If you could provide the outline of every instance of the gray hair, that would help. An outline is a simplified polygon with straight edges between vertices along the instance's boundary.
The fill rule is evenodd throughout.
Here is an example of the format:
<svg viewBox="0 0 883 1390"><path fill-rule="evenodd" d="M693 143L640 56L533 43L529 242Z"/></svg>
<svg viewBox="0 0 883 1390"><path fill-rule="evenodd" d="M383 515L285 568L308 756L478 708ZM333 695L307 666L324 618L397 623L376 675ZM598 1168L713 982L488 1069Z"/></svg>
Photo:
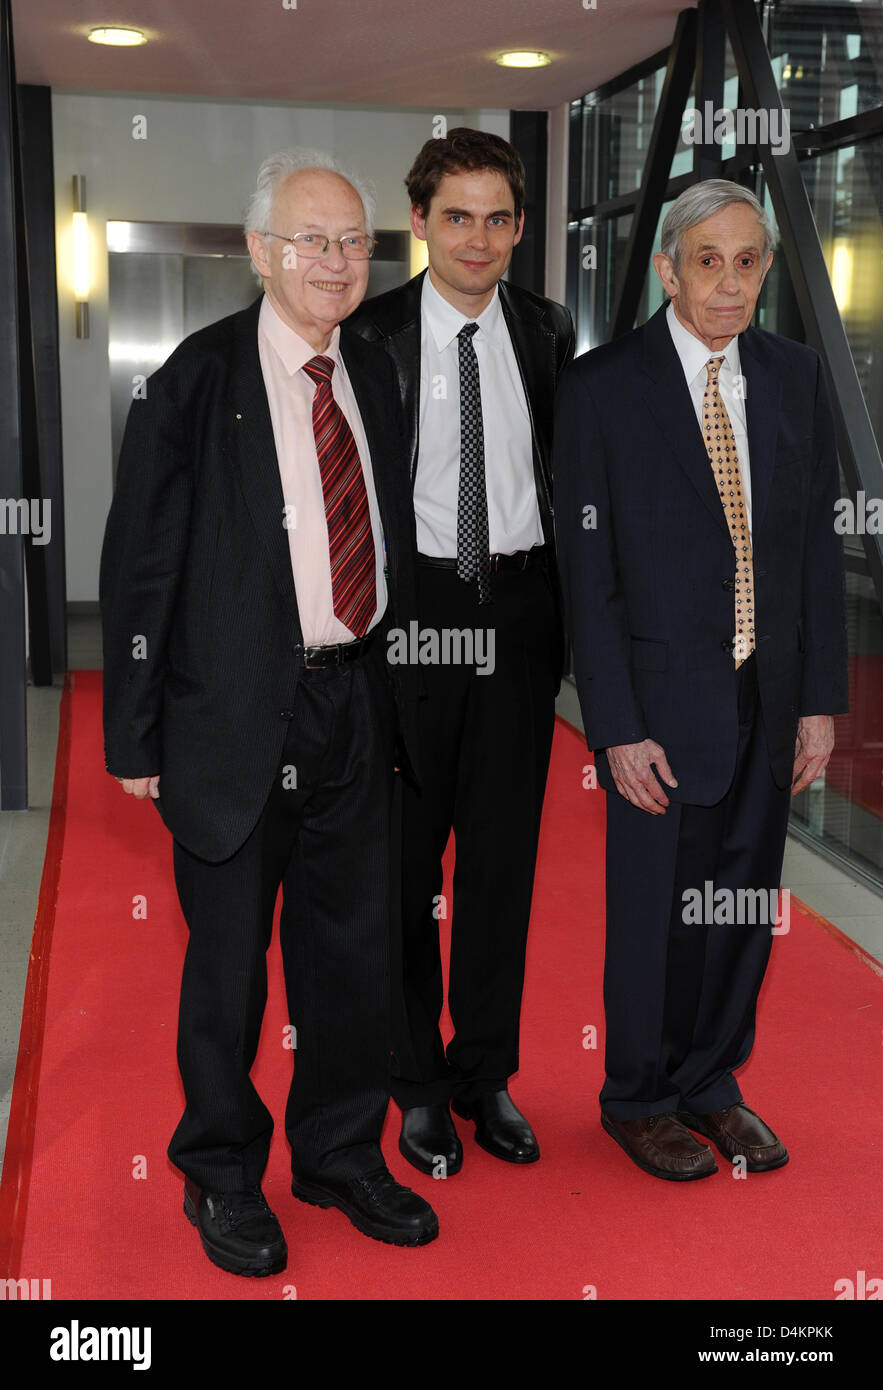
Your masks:
<svg viewBox="0 0 883 1390"><path fill-rule="evenodd" d="M255 188L248 203L243 224L245 233L263 233L271 229L275 198L279 185L292 175L305 170L326 170L337 174L351 184L363 204L367 234L373 235L376 206L376 196L373 184L345 168L332 156L320 150L300 147L295 147L277 152L264 159L258 171ZM252 268L257 278L262 281L262 277L252 263Z"/></svg>
<svg viewBox="0 0 883 1390"><path fill-rule="evenodd" d="M778 232L757 197L748 188L726 179L707 179L691 185L675 200L663 223L661 231L661 250L672 262L677 272L681 263L683 233L731 204L744 202L752 208L761 226L764 238L763 261L778 245Z"/></svg>

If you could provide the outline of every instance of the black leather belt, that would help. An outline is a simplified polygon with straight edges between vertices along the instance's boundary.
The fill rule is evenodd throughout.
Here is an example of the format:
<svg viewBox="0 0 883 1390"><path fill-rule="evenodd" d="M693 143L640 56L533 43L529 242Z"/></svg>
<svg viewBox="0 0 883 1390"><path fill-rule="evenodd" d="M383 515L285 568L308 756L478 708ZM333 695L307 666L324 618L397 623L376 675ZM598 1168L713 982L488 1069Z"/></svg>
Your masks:
<svg viewBox="0 0 883 1390"><path fill-rule="evenodd" d="M340 665L362 656L370 648L376 628L360 639L356 639L350 642L303 647L299 645L295 648L296 652L303 660L305 669L322 669Z"/></svg>
<svg viewBox="0 0 883 1390"><path fill-rule="evenodd" d="M532 567L546 559L549 548L545 545L539 545L525 551L518 551L511 554L493 554L489 556L489 570L493 573L502 570L513 570L522 571ZM456 571L457 563L456 559L428 556L418 553L418 563L424 566Z"/></svg>

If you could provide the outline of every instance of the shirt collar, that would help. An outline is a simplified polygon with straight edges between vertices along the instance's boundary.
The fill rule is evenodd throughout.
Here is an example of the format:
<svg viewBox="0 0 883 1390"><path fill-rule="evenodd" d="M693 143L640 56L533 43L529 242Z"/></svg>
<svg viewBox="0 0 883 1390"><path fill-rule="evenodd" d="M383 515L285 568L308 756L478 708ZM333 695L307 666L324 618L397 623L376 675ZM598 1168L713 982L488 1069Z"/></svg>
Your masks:
<svg viewBox="0 0 883 1390"><path fill-rule="evenodd" d="M260 309L258 330L272 346L289 375L293 375L315 356L322 355L333 360L337 369L340 365L339 342L340 332L339 325L335 326L328 347L321 354L286 323L278 313L265 293Z"/></svg>
<svg viewBox="0 0 883 1390"><path fill-rule="evenodd" d="M707 380L706 363L713 358L723 356L725 360L721 367L721 372L726 377L727 373L740 375L740 361L738 345L738 334L731 338L724 349L713 352L680 322L674 311L673 301L670 301L666 313L666 317L672 339L682 365L687 383L692 384L700 375L703 383Z"/></svg>
<svg viewBox="0 0 883 1390"><path fill-rule="evenodd" d="M453 306L436 290L427 271L423 281L421 301L422 311L439 352L443 351L458 335L465 324L473 322L478 324L480 332L488 338L491 343L501 344L505 326L500 301L498 285L494 287L493 296L483 312L474 319L469 318Z"/></svg>

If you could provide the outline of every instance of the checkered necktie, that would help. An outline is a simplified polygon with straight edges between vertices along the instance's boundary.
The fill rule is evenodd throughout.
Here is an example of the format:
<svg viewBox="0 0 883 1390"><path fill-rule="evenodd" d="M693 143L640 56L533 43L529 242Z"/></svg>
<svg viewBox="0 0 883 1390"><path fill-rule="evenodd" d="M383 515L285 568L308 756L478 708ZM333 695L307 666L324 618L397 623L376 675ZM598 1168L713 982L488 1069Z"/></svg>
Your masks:
<svg viewBox="0 0 883 1390"><path fill-rule="evenodd" d="M461 432L457 527L457 573L459 578L468 582L477 577L479 604L490 602L488 519L485 475L483 426L478 363L472 339L478 328L477 322L465 324L458 335L460 382L460 426Z"/></svg>
<svg viewBox="0 0 883 1390"><path fill-rule="evenodd" d="M335 364L331 358L318 354L304 365L303 370L316 385L312 408L312 421L323 492L328 532L334 615L358 638L363 637L376 610L376 558L365 483L356 443L349 425L332 393L331 380Z"/></svg>
<svg viewBox="0 0 883 1390"><path fill-rule="evenodd" d="M754 595L752 547L740 466L732 426L720 393L718 377L724 357L720 356L707 361L707 383L704 393L702 410L703 434L736 555L735 596L735 630L734 657L737 669L755 648Z"/></svg>

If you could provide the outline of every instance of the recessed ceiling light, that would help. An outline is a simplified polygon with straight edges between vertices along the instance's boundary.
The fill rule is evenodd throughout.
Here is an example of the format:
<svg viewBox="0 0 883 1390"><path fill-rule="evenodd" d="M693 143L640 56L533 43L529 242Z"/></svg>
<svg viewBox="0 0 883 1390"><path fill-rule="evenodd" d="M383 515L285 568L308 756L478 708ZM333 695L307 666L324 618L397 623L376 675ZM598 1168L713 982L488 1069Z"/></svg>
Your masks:
<svg viewBox="0 0 883 1390"><path fill-rule="evenodd" d="M527 68L546 66L551 61L548 54L542 52L526 51L512 51L503 53L497 57L496 64L508 67Z"/></svg>
<svg viewBox="0 0 883 1390"><path fill-rule="evenodd" d="M142 31L130 28L112 27L99 27L91 30L88 35L89 42L117 46L135 46L146 42L146 37Z"/></svg>

